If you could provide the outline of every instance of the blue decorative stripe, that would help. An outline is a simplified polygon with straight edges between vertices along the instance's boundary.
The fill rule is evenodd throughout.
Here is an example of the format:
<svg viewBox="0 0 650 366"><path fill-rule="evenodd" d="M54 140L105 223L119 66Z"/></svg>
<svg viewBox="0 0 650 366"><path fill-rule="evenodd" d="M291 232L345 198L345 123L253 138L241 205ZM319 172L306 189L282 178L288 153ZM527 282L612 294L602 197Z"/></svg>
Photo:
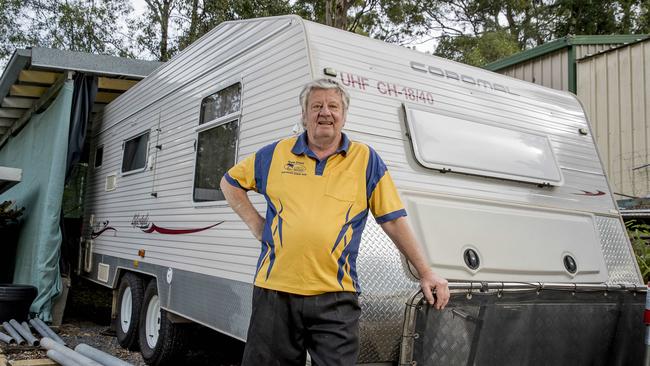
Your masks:
<svg viewBox="0 0 650 366"><path fill-rule="evenodd" d="M268 245L269 249L269 256L270 262L269 267L267 271L266 278L268 279L275 260L275 245L273 236L274 232L272 231L271 224L274 218L278 215L277 210L271 201L268 196L264 195L267 201L268 206L267 207L266 219L262 235L262 241Z"/></svg>
<svg viewBox="0 0 650 366"><path fill-rule="evenodd" d="M376 223L380 224L396 219L400 217L407 216L406 210L404 209L399 209L401 210L394 211L376 218Z"/></svg>
<svg viewBox="0 0 650 366"><path fill-rule="evenodd" d="M333 253L342 239L345 238L345 234L352 223L352 222L348 221L350 212L353 205L350 205L350 206L346 214L346 219L345 223L342 227L332 248L331 253Z"/></svg>
<svg viewBox="0 0 650 366"><path fill-rule="evenodd" d="M265 242L261 242L262 244L260 256L259 256L256 268L255 277L253 278L257 279L258 274L264 262L269 251L269 247L268 246Z"/></svg>
<svg viewBox="0 0 650 366"><path fill-rule="evenodd" d="M371 196L378 183L385 174L387 170L387 168L383 161L380 157L375 150L368 146L369 151L369 155L368 162L366 170L366 187L367 199L370 199Z"/></svg>
<svg viewBox="0 0 650 366"><path fill-rule="evenodd" d="M233 178L226 172L224 175L224 177L228 183L237 188L239 188L248 191L248 189L243 188L239 183L238 181Z"/></svg>
<svg viewBox="0 0 650 366"><path fill-rule="evenodd" d="M266 275L266 280L268 280L270 274L274 264L275 258L275 246L272 241L267 243L269 246L270 253L269 256L269 260L270 260Z"/></svg>
<svg viewBox="0 0 650 366"><path fill-rule="evenodd" d="M273 156L276 147L279 141L278 141L264 147L257 152L255 156L255 176L257 191L262 194L265 194L268 178L270 166Z"/></svg>
<svg viewBox="0 0 650 366"><path fill-rule="evenodd" d="M352 226L352 237L349 243L345 242L345 247L337 261L338 266L337 279L342 289L343 289L342 280L345 272L347 274L351 277L354 287L357 292L361 292L359 287L356 269L356 261L362 232L366 222L367 210L364 211L351 220ZM345 271L344 267L347 263L349 266L349 270Z"/></svg>
<svg viewBox="0 0 650 366"><path fill-rule="evenodd" d="M280 211L279 211L277 216L278 218L278 223L276 227L279 231L279 233L280 245L283 246L282 233L282 226L283 220L281 214L283 211L283 206L281 200L280 203Z"/></svg>

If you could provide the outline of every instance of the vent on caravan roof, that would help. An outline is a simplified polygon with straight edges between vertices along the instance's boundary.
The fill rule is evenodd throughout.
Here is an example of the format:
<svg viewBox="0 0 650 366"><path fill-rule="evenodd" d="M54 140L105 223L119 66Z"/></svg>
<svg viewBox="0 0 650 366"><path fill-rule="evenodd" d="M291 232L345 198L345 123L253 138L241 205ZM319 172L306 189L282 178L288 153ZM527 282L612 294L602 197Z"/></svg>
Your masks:
<svg viewBox="0 0 650 366"><path fill-rule="evenodd" d="M405 106L407 116L406 120L417 160L423 166L434 169L533 183L543 185L559 186L563 184L563 178L559 168L548 137L540 134L494 125L488 123L459 118Z"/></svg>

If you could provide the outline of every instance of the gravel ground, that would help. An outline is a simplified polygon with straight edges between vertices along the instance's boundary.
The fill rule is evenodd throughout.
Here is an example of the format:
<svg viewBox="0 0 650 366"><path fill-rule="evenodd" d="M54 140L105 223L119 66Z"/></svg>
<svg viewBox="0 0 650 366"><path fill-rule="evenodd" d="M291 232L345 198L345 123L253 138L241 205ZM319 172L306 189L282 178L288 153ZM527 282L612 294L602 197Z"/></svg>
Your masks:
<svg viewBox="0 0 650 366"><path fill-rule="evenodd" d="M136 366L142 366L146 365L139 352L133 352L121 348L110 325L111 290L81 279L75 279L72 286L62 326L53 328L61 337L72 348L81 343L85 343L130 363ZM211 366L239 366L243 347L243 343L203 327L197 326L191 330L189 338L192 342L188 349L182 365ZM0 352L6 355L8 360L17 360L46 358L45 352L39 348L27 346L7 345L0 342Z"/></svg>

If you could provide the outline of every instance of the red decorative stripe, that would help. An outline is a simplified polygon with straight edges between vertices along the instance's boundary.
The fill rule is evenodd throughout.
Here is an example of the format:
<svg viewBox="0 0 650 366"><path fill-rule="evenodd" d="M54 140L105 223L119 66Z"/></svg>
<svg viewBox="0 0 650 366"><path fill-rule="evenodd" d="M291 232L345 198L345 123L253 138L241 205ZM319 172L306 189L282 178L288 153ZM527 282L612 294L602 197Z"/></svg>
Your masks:
<svg viewBox="0 0 650 366"><path fill-rule="evenodd" d="M206 230L221 224L223 221L214 224L206 227L201 228L189 229L173 229L160 227L152 223L150 227L146 229L142 229L143 232L148 233L159 232L157 233L164 234L174 235L181 234L187 234L194 233Z"/></svg>
<svg viewBox="0 0 650 366"><path fill-rule="evenodd" d="M577 195L594 196L598 196L605 195L606 193L602 191L599 190L595 192L591 192L582 190L583 193L574 193Z"/></svg>

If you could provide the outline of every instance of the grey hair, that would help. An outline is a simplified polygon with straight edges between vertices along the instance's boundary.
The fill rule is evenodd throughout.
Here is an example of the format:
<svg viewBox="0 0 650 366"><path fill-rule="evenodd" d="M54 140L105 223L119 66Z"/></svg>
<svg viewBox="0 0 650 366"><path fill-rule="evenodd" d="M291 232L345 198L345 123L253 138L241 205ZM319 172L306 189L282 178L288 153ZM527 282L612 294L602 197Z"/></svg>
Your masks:
<svg viewBox="0 0 650 366"><path fill-rule="evenodd" d="M317 79L310 82L305 85L302 90L299 97L302 110L303 114L307 111L308 107L308 102L309 96L314 89L333 89L337 90L341 97L343 104L343 109L346 116L348 110L350 98L349 94L341 84L335 80L324 78L320 78L322 79Z"/></svg>

